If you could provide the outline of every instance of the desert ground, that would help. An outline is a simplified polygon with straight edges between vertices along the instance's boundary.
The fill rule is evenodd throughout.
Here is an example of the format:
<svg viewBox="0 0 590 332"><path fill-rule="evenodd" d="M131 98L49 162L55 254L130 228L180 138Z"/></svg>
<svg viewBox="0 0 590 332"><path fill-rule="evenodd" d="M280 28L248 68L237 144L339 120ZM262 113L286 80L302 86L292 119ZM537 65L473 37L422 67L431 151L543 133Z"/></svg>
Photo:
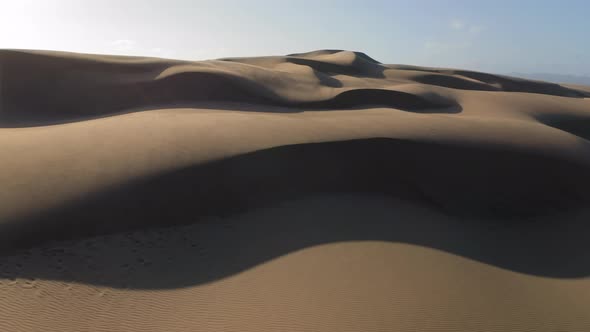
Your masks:
<svg viewBox="0 0 590 332"><path fill-rule="evenodd" d="M42 51L0 50L0 319L1 331L590 331L590 87L558 84L464 70L384 64L360 52L329 50L278 56L192 61Z"/></svg>

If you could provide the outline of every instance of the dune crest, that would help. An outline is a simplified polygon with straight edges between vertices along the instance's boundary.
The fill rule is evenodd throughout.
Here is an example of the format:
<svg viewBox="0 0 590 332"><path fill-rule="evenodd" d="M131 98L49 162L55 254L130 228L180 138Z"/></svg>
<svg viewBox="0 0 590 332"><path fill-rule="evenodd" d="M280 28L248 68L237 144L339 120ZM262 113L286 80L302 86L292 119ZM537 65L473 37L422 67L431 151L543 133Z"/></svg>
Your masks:
<svg viewBox="0 0 590 332"><path fill-rule="evenodd" d="M45 123L75 121L90 116L105 116L136 108L149 108L171 106L181 103L218 102L240 102L291 107L330 109L370 106L385 106L399 109L424 112L455 112L459 105L456 100L442 96L432 97L433 92L427 95L415 94L399 91L396 86L411 83L418 83L460 89L535 93L571 97L589 97L590 93L554 84L467 71L432 69L407 66L384 65L362 53L343 51L321 51L280 56L255 58L233 58L196 62L159 59L89 55L79 55L68 53L0 50L2 90L2 109L0 123L3 127L37 125Z"/></svg>
<svg viewBox="0 0 590 332"><path fill-rule="evenodd" d="M257 58L233 58L196 62L146 58L105 56L52 52L1 50L2 75L2 146L7 162L0 172L3 181L0 232L3 249L50 239L66 239L154 225L191 223L202 216L233 213L291 198L326 192L358 192L379 193L424 203L451 215L514 218L565 212L584 207L590 200L590 160L587 124L590 119L588 92L554 84L473 72L383 64L362 53L333 50ZM43 126L58 123L63 126Z"/></svg>
<svg viewBox="0 0 590 332"><path fill-rule="evenodd" d="M39 51L0 50L0 298L0 328L17 331L75 329L142 330L274 331L279 330L389 331L440 330L586 330L590 268L587 215L590 204L590 89L470 71L384 64L361 52L326 50L280 56L191 61Z"/></svg>

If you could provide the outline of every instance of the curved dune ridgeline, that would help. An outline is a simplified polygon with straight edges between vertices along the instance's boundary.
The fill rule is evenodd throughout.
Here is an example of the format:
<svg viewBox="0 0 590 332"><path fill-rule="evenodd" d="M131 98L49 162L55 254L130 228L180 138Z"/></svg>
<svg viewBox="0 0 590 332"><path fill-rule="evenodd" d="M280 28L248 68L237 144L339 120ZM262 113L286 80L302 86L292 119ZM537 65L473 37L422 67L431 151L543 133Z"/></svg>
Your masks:
<svg viewBox="0 0 590 332"><path fill-rule="evenodd" d="M448 109L458 105L451 100L430 100L421 96L398 91L377 85L366 87L334 87L318 76L322 75L335 82L340 82L332 76L339 74L364 77L383 77L384 66L351 52L335 53L325 61L292 56L267 58L266 66L248 64L248 59L233 59L197 62L190 62L143 58L127 58L108 56L86 56L44 52L0 51L0 62L3 68L3 110L0 124L4 126L39 125L45 123L75 121L87 116L102 116L119 113L132 108L164 107L181 103L190 103L210 101L243 102L270 105L327 109L357 107L368 105L382 105L401 109L430 112L454 112Z"/></svg>
<svg viewBox="0 0 590 332"><path fill-rule="evenodd" d="M0 303L0 330L68 330L63 314L81 331L102 325L110 330L229 330L273 331L296 325L296 330L426 330L553 330L584 331L590 322L584 309L590 304L590 232L590 88L461 70L383 64L360 52L328 50L279 56L192 61L0 49L0 297L11 301Z"/></svg>
<svg viewBox="0 0 590 332"><path fill-rule="evenodd" d="M584 127L589 118L587 92L547 83L474 72L382 64L362 53L331 50L260 58L232 58L199 62L47 52L9 50L0 52L2 68L2 110L0 122L6 128L2 142L7 162L1 174L4 179L1 234L3 250L56 239L68 239L142 227L191 223L206 215L223 215L311 194L338 192L377 193L424 203L447 214L510 219L573 211L588 204L590 195L589 146ZM185 125L175 129L183 119L201 124L201 128ZM233 115L237 119L226 126L221 123ZM186 145L181 152L170 140ZM224 136L219 142L211 136ZM119 114L139 112L137 116Z"/></svg>
<svg viewBox="0 0 590 332"><path fill-rule="evenodd" d="M564 212L583 207L590 198L590 175L583 164L541 156L521 151L516 152L484 147L449 146L381 138L347 141L290 145L261 150L130 180L47 209L32 210L11 220L5 217L0 229L2 249L27 246L48 240L67 239L128 230L143 227L192 223L205 216L226 216L290 199L321 193L366 193L383 194L421 203L450 215L512 219Z"/></svg>

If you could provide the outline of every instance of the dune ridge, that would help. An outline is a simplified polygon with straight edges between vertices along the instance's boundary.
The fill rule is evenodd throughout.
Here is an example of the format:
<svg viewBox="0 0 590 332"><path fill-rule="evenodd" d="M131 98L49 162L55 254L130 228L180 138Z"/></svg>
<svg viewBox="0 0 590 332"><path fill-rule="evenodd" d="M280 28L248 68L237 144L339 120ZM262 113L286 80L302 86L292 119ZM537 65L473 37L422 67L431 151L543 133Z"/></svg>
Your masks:
<svg viewBox="0 0 590 332"><path fill-rule="evenodd" d="M16 183L3 191L2 245L3 249L49 239L70 238L160 224L188 223L201 216L238 211L316 192L375 192L427 203L450 214L513 217L562 212L583 207L589 200L590 175L588 171L590 145L587 140L588 92L554 84L473 72L382 64L362 53L331 50L258 58L232 58L199 62L47 52L1 50L2 74L2 108L0 126L20 127L69 122L83 130L87 125L108 130L113 127L96 118L138 111L190 108L196 113L220 109L193 121L227 116L240 111L286 115L288 120L313 121L314 112L338 111L331 118L349 129L334 140L326 121L318 126L304 141L293 132L280 143L272 141L277 131L297 127L287 123L272 129L273 118L260 128L269 136L263 143L247 144L252 134L242 125L205 129L224 131L239 130L246 145L235 154L222 152L235 143L231 139L222 144L210 141L184 149L189 156L204 148L213 152L185 165L170 158L167 168L147 171L130 155L118 155L107 148L103 153L104 170L91 165L76 169L63 163L81 163L69 154L52 166L85 182L83 171L97 178L93 185L74 189L59 199L59 189L49 207L31 208L24 194L53 179L24 179L4 169L5 183ZM381 110L375 119L400 122L378 132L370 124L355 128L355 122L370 109ZM81 159L97 159L91 147L102 140L100 131L75 145ZM99 178L111 165L128 164L131 168L111 185ZM140 133L152 135L159 121L146 113L133 120ZM404 126L400 111L417 114L413 132L400 136L395 132ZM67 134L70 128L47 127L38 131L51 140ZM466 126L490 127L495 121L498 125L481 135L467 132ZM113 132L121 144L134 142L119 128ZM7 147L20 145L19 137L10 142L8 138L2 143ZM546 125L573 136L547 131L537 125ZM163 193L174 198L171 203L159 200ZM201 133L192 139L203 139L209 134ZM533 139L521 137L526 133L538 136ZM139 151L131 144L127 154ZM26 213L9 212L26 208ZM471 122L482 117L489 121ZM38 156L23 157L23 162ZM49 143L48 149L60 148ZM492 137L506 135L506 140ZM351 116L343 115L348 108Z"/></svg>
<svg viewBox="0 0 590 332"><path fill-rule="evenodd" d="M376 105L414 111L433 112L445 112L458 105L457 101L432 93L428 94L412 93L396 90L396 85L412 82L469 90L523 92L582 98L590 96L588 92L565 87L555 84L466 71L432 69L403 66L383 65L360 52L335 51L311 52L280 57L246 58L232 58L198 62L176 61L163 59L81 55L55 52L35 52L0 50L3 87L0 126L20 126L56 121L69 121L89 116L101 116L118 113L130 108L163 107L176 104L209 101L227 101L309 108L346 108ZM350 77L381 79L377 81L359 80L345 86L338 80L338 74ZM28 98L27 94L34 94L35 98Z"/></svg>
<svg viewBox="0 0 590 332"><path fill-rule="evenodd" d="M130 181L58 206L10 219L5 217L0 229L1 249L24 247L49 240L60 240L129 230L141 227L192 223L200 217L219 215L225 216L311 194L330 192L353 192L385 194L402 199L418 202L451 215L512 219L549 214L558 214L585 207L589 199L590 177L587 164L554 159L531 153L506 151L490 148L475 148L467 146L449 146L383 138L281 146L164 172ZM490 162L494 162L494 171L487 169Z"/></svg>
<svg viewBox="0 0 590 332"><path fill-rule="evenodd" d="M147 331L225 330L230 331L318 330L325 331L445 330L464 331L555 331L584 331L590 322L585 309L590 298L588 278L580 278L577 270L588 258L588 250L583 250L587 217L561 219L561 224L535 228L485 227L480 223L451 218L383 196L339 195L315 197L287 202L273 208L252 211L238 217L216 218L186 226L123 233L38 247L14 256L0 258L0 297L12 300L0 302L1 328L12 331L27 331L42 327L44 331L82 330ZM510 262L511 270L473 259L482 256ZM571 236L576 234L579 242L571 243Z"/></svg>
<svg viewBox="0 0 590 332"><path fill-rule="evenodd" d="M254 66L246 59L232 59L192 62L142 58L132 59L104 56L84 56L61 53L10 51L0 51L0 64L3 68L3 110L0 125L13 126L41 123L45 121L67 121L86 116L102 116L120 112L126 109L153 106L164 107L171 104L210 101L226 101L310 108L345 108L369 105L382 105L401 109L432 111L450 108L457 105L448 100L430 100L422 96L375 86L371 88L331 86L329 82L339 82L331 76L338 74L381 77L385 67L350 52L338 52L331 58L314 60L307 57L286 56L265 59L270 66L262 66L258 61ZM27 98L25 94L34 93L36 98Z"/></svg>
<svg viewBox="0 0 590 332"><path fill-rule="evenodd" d="M42 51L0 50L0 296L10 300L0 304L0 328L17 331L62 330L70 325L81 330L247 330L421 331L458 330L555 330L584 331L589 321L580 308L588 307L589 248L587 219L590 193L590 87L557 84L463 70L384 64L361 52L326 50L278 56L191 61Z"/></svg>

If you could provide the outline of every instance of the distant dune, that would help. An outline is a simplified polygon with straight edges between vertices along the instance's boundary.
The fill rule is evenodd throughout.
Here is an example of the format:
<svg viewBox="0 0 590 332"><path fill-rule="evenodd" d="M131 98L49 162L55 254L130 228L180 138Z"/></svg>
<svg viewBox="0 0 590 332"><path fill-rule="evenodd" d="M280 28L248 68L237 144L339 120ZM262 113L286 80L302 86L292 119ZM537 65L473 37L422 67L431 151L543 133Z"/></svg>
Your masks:
<svg viewBox="0 0 590 332"><path fill-rule="evenodd" d="M553 74L549 73L531 73L527 74L523 73L512 73L511 75L530 79L547 81L550 82L568 84L572 84L590 86L590 76L578 75Z"/></svg>
<svg viewBox="0 0 590 332"><path fill-rule="evenodd" d="M152 58L92 55L42 51L0 50L0 299L0 331L102 330L107 331L544 331L587 331L590 324L590 223L590 87L561 84L462 70L383 64L360 52L326 50L280 56L223 59L193 62Z"/></svg>

